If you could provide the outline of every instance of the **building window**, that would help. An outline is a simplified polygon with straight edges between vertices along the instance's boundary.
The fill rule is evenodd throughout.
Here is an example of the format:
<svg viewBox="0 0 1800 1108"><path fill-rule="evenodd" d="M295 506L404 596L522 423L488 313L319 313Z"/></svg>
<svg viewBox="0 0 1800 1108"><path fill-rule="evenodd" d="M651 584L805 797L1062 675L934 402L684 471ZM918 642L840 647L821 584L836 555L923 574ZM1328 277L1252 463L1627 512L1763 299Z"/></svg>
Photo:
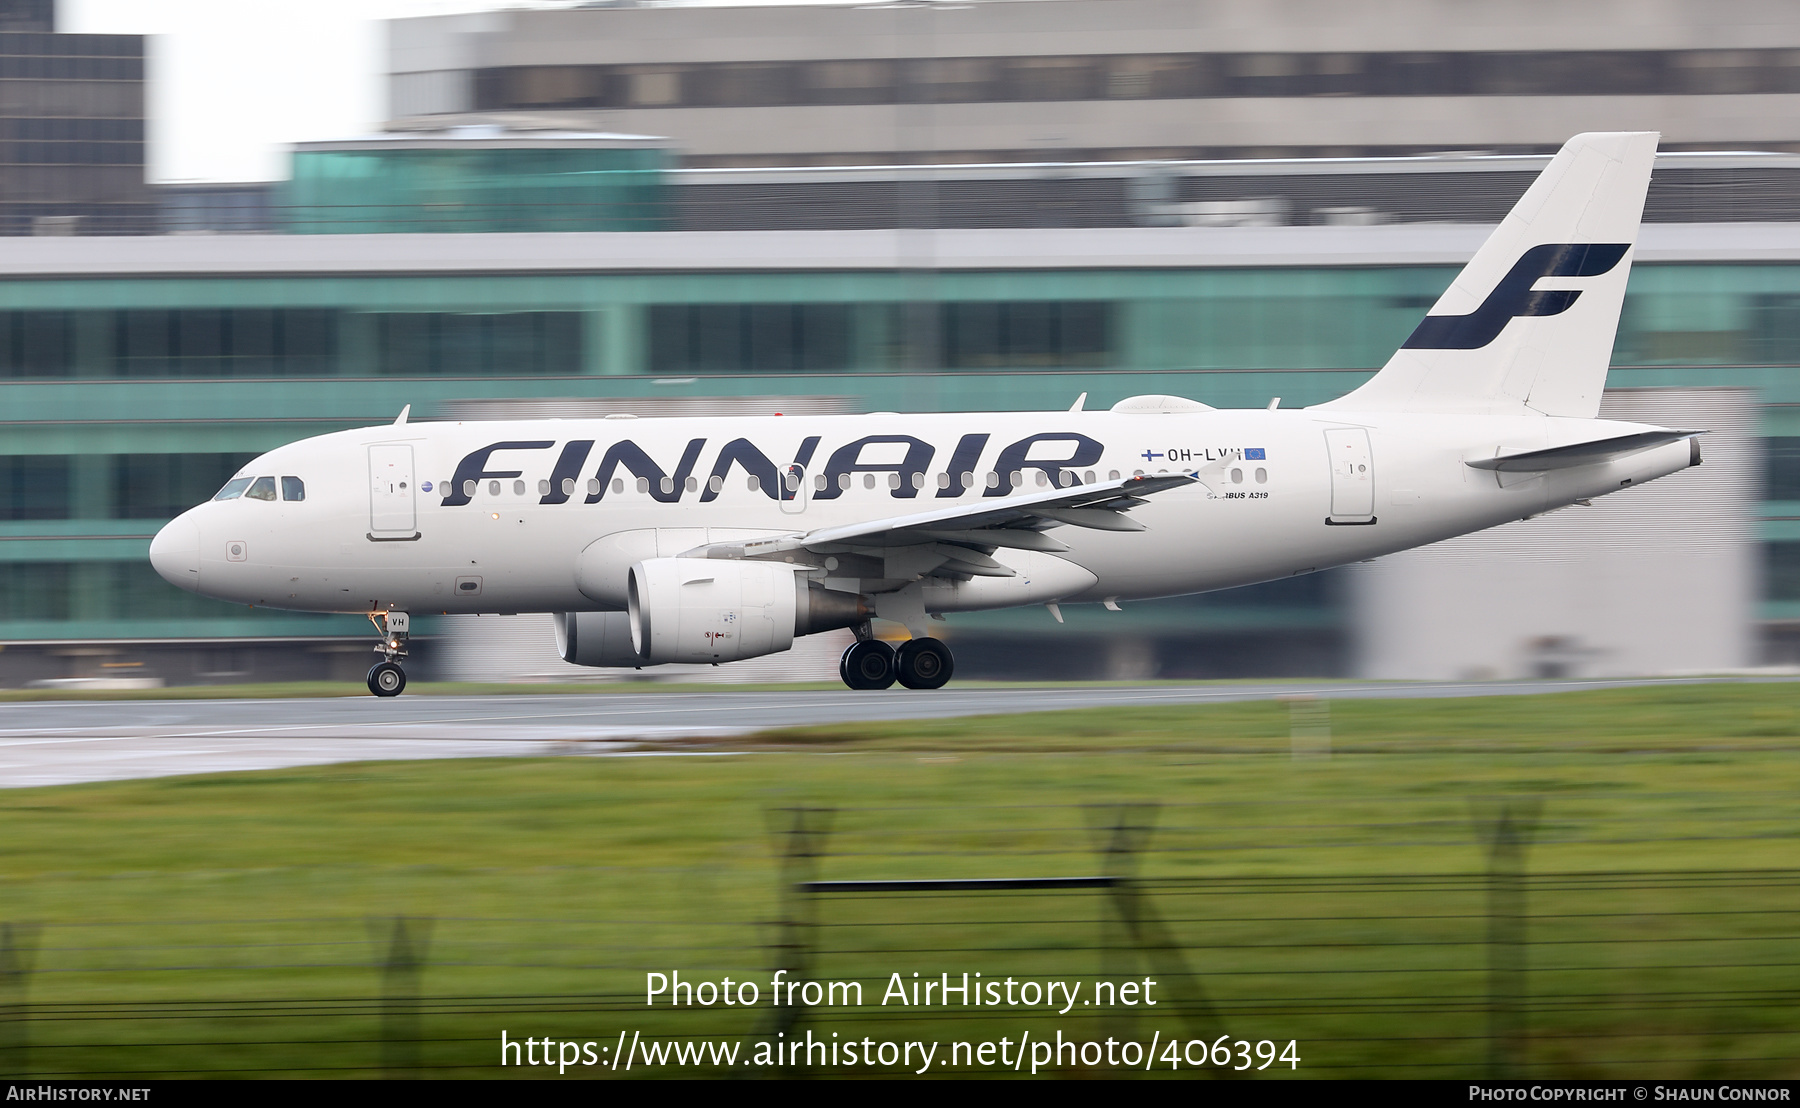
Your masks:
<svg viewBox="0 0 1800 1108"><path fill-rule="evenodd" d="M113 366L118 377L246 377L331 375L337 370L337 310L302 308L274 309L239 309L128 310L111 313Z"/></svg>
<svg viewBox="0 0 1800 1108"><path fill-rule="evenodd" d="M1099 367L1113 362L1112 303L1100 301L1026 301L1022 302L967 302L942 304L940 311L941 366L952 369Z"/></svg>
<svg viewBox="0 0 1800 1108"><path fill-rule="evenodd" d="M391 375L470 376L558 376L582 372L581 312L457 313L385 313L375 316L380 373Z"/></svg>
<svg viewBox="0 0 1800 1108"><path fill-rule="evenodd" d="M571 108L764 106L809 104L933 103L1232 97L1509 95L1529 96L1787 93L1800 91L1800 62L1791 50L1366 52L1354 53L1270 52L1045 57L1032 56L698 63L657 66L519 66L475 70L477 111Z"/></svg>
<svg viewBox="0 0 1800 1108"><path fill-rule="evenodd" d="M1800 437L1768 437L1763 440L1765 453L1765 476L1764 499L1774 501L1800 501Z"/></svg>
<svg viewBox="0 0 1800 1108"><path fill-rule="evenodd" d="M906 102L982 102L1002 99L999 75L1004 59L986 58L910 59L902 63L901 99Z"/></svg>
<svg viewBox="0 0 1800 1108"><path fill-rule="evenodd" d="M173 518L192 507L213 498L238 470L256 456L248 453L195 453L191 454L120 454L111 456L111 514L113 518L157 520ZM238 494L248 487L249 479L245 479Z"/></svg>
<svg viewBox="0 0 1800 1108"><path fill-rule="evenodd" d="M1765 558L1765 586L1767 599L1777 601L1800 601L1800 541L1777 541L1764 544Z"/></svg>
<svg viewBox="0 0 1800 1108"><path fill-rule="evenodd" d="M0 455L0 520L47 520L71 518L70 505L71 457L66 455Z"/></svg>
<svg viewBox="0 0 1800 1108"><path fill-rule="evenodd" d="M841 370L851 368L851 306L838 304L702 304L651 306L648 313L650 367L654 373L697 372L751 373Z"/></svg>
<svg viewBox="0 0 1800 1108"><path fill-rule="evenodd" d="M1800 294L1790 293L1752 295L1748 300L1750 332L1748 338L1748 355L1756 364L1787 365L1800 365Z"/></svg>
<svg viewBox="0 0 1800 1108"><path fill-rule="evenodd" d="M691 98L707 105L722 107L765 106L795 103L794 66L782 64L738 63L720 63L691 69L683 86L692 89Z"/></svg>
<svg viewBox="0 0 1800 1108"><path fill-rule="evenodd" d="M815 62L800 67L799 77L807 102L821 104L867 104L890 103L898 96L898 67L895 61L882 59Z"/></svg>
<svg viewBox="0 0 1800 1108"><path fill-rule="evenodd" d="M73 368L73 313L60 311L0 311L0 377L67 377Z"/></svg>
<svg viewBox="0 0 1800 1108"><path fill-rule="evenodd" d="M0 617L8 621L61 621L70 618L70 587L71 565L67 563L25 563L9 563L0 576Z"/></svg>
<svg viewBox="0 0 1800 1108"><path fill-rule="evenodd" d="M1007 99L1028 101L1087 100L1103 95L1103 63L1097 59L1083 58L1015 58L1007 61L1005 82Z"/></svg>
<svg viewBox="0 0 1800 1108"><path fill-rule="evenodd" d="M679 69L658 69L627 73L626 78L631 106L658 107L678 104L681 99L681 75Z"/></svg>

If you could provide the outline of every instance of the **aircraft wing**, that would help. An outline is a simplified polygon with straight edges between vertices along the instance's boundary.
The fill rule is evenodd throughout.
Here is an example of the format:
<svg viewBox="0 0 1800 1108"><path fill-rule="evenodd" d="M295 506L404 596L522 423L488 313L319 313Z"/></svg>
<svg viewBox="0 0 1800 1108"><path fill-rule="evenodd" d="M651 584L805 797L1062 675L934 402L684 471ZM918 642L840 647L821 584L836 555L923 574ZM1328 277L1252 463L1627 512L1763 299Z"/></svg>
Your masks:
<svg viewBox="0 0 1800 1108"><path fill-rule="evenodd" d="M1191 473L1140 476L1025 494L1014 494L933 510L764 539L714 544L684 553L685 557L766 558L801 552L820 558L842 554L880 559L884 566L866 575L886 579L914 579L933 574L1009 577L1016 572L990 557L995 549L1007 548L1056 553L1069 548L1043 532L1063 525L1115 531L1143 531L1145 526L1126 513L1147 502L1143 497L1199 482Z"/></svg>

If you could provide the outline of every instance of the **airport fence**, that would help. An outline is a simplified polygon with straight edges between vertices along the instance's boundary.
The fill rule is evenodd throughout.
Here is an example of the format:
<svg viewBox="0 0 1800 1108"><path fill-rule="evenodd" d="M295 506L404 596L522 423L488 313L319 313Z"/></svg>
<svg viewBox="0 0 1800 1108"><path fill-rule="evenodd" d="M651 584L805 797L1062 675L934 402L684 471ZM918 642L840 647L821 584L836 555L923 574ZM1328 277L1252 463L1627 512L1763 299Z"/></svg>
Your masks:
<svg viewBox="0 0 1800 1108"><path fill-rule="evenodd" d="M920 1072L926 1043L937 1046L923 1072L1274 1077L1795 1077L1800 1041L1800 868L1592 868L1558 861L1586 856L1540 845L1632 842L1636 858L1668 857L1653 826L1561 819L1556 802L1462 800L1459 818L1380 803L1338 825L1290 810L1294 842L1280 842L1277 819L1235 838L1218 834L1216 806L1048 806L961 810L794 806L770 809L768 863L754 874L708 869L666 873L689 907L655 913L605 896L608 868L558 868L518 880L518 915L457 913L452 870L436 911L410 915L260 915L250 903L238 918L83 918L0 926L0 1072L35 1077L843 1075ZM1379 870L1330 862L1332 840L1399 844L1435 864ZM1709 838L1747 843L1792 829L1722 817Z"/></svg>

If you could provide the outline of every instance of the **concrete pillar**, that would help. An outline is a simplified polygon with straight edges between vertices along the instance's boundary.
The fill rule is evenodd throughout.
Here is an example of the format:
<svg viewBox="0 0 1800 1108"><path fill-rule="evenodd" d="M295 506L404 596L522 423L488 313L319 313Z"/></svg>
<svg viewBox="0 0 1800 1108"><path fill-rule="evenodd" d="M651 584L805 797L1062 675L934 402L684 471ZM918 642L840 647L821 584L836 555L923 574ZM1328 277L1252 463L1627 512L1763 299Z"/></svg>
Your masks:
<svg viewBox="0 0 1800 1108"><path fill-rule="evenodd" d="M586 372L613 375L640 374L648 371L648 349L645 322L646 309L639 304L611 303L599 310L586 313L583 334L583 359Z"/></svg>
<svg viewBox="0 0 1800 1108"><path fill-rule="evenodd" d="M70 463L68 512L70 519L103 519L115 517L113 481L113 454L83 454L71 456Z"/></svg>
<svg viewBox="0 0 1800 1108"><path fill-rule="evenodd" d="M71 368L73 376L90 378L113 376L114 336L115 313L108 311L78 311L72 313Z"/></svg>
<svg viewBox="0 0 1800 1108"><path fill-rule="evenodd" d="M102 621L114 618L112 599L115 574L113 563L108 562L75 562L70 565L69 579L69 614L72 621Z"/></svg>
<svg viewBox="0 0 1800 1108"><path fill-rule="evenodd" d="M338 371L340 375L355 377L371 377L381 374L379 342L379 319L376 313L342 310L338 314Z"/></svg>
<svg viewBox="0 0 1800 1108"><path fill-rule="evenodd" d="M886 371L896 367L896 354L894 334L895 314L893 306L885 303L864 303L853 305L851 311L851 341L852 369L860 371Z"/></svg>

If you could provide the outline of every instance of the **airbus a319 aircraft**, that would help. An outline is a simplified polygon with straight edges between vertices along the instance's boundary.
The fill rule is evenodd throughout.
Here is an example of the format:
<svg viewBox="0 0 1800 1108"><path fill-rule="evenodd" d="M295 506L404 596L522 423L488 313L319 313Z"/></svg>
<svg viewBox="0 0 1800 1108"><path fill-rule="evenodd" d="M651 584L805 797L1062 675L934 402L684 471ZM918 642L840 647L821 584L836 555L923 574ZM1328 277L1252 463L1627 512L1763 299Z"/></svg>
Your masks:
<svg viewBox="0 0 1800 1108"><path fill-rule="evenodd" d="M1543 513L1699 464L1698 432L1596 419L1659 135L1593 132L1569 140L1379 374L1341 398L1305 409L1221 410L1175 396L1133 396L1104 411L791 417L405 422L318 436L268 452L155 536L149 558L162 577L193 593L254 606L371 615L381 636L367 686L379 697L401 692L411 614L552 612L562 658L599 668L728 662L788 650L797 636L853 628L839 671L851 689L940 688L953 674L951 650L928 633L934 616L1022 605L1128 601L1231 588L1351 563ZM910 638L895 649L870 633L874 618L902 624Z"/></svg>

